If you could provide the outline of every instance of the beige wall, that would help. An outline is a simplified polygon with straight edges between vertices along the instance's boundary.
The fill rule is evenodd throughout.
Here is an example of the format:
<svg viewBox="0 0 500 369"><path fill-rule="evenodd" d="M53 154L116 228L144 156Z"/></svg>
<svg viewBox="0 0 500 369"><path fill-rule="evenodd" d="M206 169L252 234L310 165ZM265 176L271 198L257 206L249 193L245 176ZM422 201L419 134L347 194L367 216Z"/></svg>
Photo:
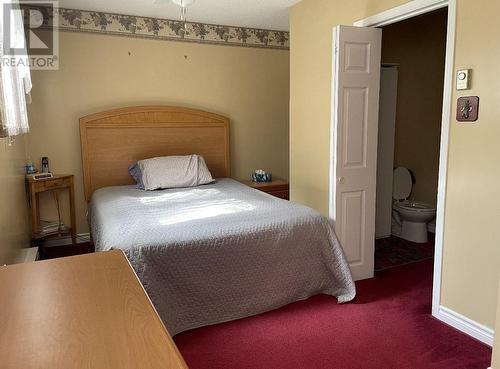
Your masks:
<svg viewBox="0 0 500 369"><path fill-rule="evenodd" d="M76 178L77 213L78 233L87 231L85 216L86 207L82 190L82 175L78 121L79 117L96 112L117 107L150 104L169 104L199 108L227 116L231 119L232 175L236 178L248 178L252 170L260 168L270 171L276 176L288 178L289 55L289 51L252 48L218 46L77 33L61 32L60 37L60 69L56 71L34 71L33 76L33 103L30 108L30 115L32 130L29 141L29 150L37 164L41 156L49 156L52 170L56 172L74 173Z"/></svg>
<svg viewBox="0 0 500 369"><path fill-rule="evenodd" d="M493 346L491 368L496 369L500 368L500 334L495 334ZM494 328L495 332L500 332L500 293L497 293L498 295L496 313L496 317L495 326Z"/></svg>
<svg viewBox="0 0 500 369"><path fill-rule="evenodd" d="M453 99L464 94L479 95L481 100L480 117L476 124L458 124L453 118L451 122L447 194L446 198L442 287L442 304L461 314L490 327L494 325L498 275L500 267L500 228L497 223L500 212L500 197L497 192L500 187L500 146L498 142L500 135L500 92L498 59L500 61L500 24L496 19L500 9L500 2L487 0L458 0L455 67L469 67L474 69L472 90L460 93L454 92ZM303 0L291 9L291 84L290 161L291 199L310 205L327 215L328 207L328 171L331 65L331 27L337 24L351 24L357 20L391 8L405 2L397 0L363 0L348 2L337 0Z"/></svg>
<svg viewBox="0 0 500 369"><path fill-rule="evenodd" d="M472 90L461 92L454 91L453 102L458 96L476 95L480 97L479 120L474 124L460 124L452 120L450 138L444 241L442 293L442 304L490 327L494 327L498 278L500 269L500 229L499 225L500 205L500 143L500 81L499 77L500 43L500 24L497 19L500 9L500 2L485 0L458 0L455 68L473 68Z"/></svg>
<svg viewBox="0 0 500 369"><path fill-rule="evenodd" d="M17 258L16 251L21 248L29 247L29 226L27 212L27 205L24 182L24 166L26 161L25 140L26 136L23 135L17 138L12 146L7 146L7 139L0 138L0 181L1 185L0 198L0 265L13 262Z"/></svg>
<svg viewBox="0 0 500 369"><path fill-rule="evenodd" d="M382 56L382 62L398 63L398 98L396 118L395 150L394 163L395 167L403 166L412 170L416 178L416 182L413 187L411 197L416 200L435 205L437 201L437 194L440 136L442 113L442 99L445 59L446 39L446 8L401 22L383 27Z"/></svg>

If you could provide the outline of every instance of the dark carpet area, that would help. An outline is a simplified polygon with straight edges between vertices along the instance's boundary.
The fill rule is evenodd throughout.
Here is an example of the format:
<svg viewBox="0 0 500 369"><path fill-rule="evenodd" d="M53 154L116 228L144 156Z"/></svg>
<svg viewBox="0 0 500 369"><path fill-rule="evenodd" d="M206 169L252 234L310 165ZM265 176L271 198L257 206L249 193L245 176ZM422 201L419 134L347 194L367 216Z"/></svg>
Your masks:
<svg viewBox="0 0 500 369"><path fill-rule="evenodd" d="M434 258L434 234L429 233L429 241L426 243L415 243L392 235L387 238L379 239L375 240L375 271L378 271L419 261L421 261Z"/></svg>
<svg viewBox="0 0 500 369"><path fill-rule="evenodd" d="M461 369L486 369L490 363L492 349L431 317L432 259L386 270L377 273L375 278L357 282L357 298L351 303L339 305L334 297L319 295L304 301L294 303L274 311L227 323L202 328L179 334L175 340L190 369L329 369L371 368L384 369Z"/></svg>

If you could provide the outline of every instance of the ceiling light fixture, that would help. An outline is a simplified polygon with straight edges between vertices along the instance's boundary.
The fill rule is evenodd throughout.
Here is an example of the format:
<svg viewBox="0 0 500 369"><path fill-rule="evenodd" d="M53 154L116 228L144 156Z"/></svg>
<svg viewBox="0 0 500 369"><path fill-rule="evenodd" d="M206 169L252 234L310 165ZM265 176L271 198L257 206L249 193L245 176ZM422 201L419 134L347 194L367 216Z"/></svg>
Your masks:
<svg viewBox="0 0 500 369"><path fill-rule="evenodd" d="M186 19L187 7L194 3L196 1L194 0L172 0L173 3L177 5L181 8L181 22L183 22L184 28L185 30L186 28Z"/></svg>

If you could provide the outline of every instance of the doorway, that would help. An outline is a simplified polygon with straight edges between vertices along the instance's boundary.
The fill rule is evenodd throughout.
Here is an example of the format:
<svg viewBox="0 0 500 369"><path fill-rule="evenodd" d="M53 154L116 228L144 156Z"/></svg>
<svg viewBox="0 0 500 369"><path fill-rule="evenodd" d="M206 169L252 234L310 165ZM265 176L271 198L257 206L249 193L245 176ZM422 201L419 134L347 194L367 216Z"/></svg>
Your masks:
<svg viewBox="0 0 500 369"><path fill-rule="evenodd" d="M434 259L432 315L460 329L452 320L447 318L444 309L440 304L444 211L448 154L448 143L452 104L454 46L456 15L456 0L420 0L410 2L354 23L355 27L343 26L334 26L334 36L332 74L332 103L330 173L330 187L329 206L330 216L334 222L336 231L343 246L348 260L352 257L351 268L356 279L373 277L375 226L375 190L376 164L371 163L373 157L376 157L376 143L369 146L373 141L373 127L378 133L378 93L375 100L368 94L362 95L360 91L372 91L379 88L379 71L376 77L365 79L366 84L351 88L345 84L345 74L357 75L358 82L363 83L359 77L365 72L369 74L380 67L381 30L374 28L388 25L442 8L447 8L448 19L447 25L446 52L442 110L436 215L435 253ZM358 178L344 176L339 167L344 164L352 164L350 169L359 169L370 164L368 175L374 180L366 180L356 186L349 181ZM345 145L349 139L339 129L348 127L346 120L353 120L354 124L350 132L359 144L353 148ZM349 155L361 158L357 163L344 160ZM364 104L364 108L356 108L356 99ZM353 92L350 100L345 98L346 92ZM362 39L373 35L372 39ZM372 109L375 101L377 108ZM346 56L346 50L351 53ZM342 30L346 31L342 36Z"/></svg>
<svg viewBox="0 0 500 369"><path fill-rule="evenodd" d="M433 258L439 163L439 154L446 46L447 7L427 13L382 27L382 44L380 81L378 130L375 247L374 269L376 271Z"/></svg>

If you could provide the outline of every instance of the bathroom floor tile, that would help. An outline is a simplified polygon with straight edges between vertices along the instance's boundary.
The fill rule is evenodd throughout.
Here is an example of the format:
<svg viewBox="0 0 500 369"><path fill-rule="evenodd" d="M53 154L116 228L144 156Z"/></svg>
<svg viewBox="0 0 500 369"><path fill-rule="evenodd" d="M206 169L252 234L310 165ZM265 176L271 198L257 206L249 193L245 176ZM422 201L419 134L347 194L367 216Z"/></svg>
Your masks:
<svg viewBox="0 0 500 369"><path fill-rule="evenodd" d="M406 264L433 258L434 254L434 234L429 233L429 241L426 243L415 243L392 235L388 238L378 239L375 242L375 271L382 270Z"/></svg>

